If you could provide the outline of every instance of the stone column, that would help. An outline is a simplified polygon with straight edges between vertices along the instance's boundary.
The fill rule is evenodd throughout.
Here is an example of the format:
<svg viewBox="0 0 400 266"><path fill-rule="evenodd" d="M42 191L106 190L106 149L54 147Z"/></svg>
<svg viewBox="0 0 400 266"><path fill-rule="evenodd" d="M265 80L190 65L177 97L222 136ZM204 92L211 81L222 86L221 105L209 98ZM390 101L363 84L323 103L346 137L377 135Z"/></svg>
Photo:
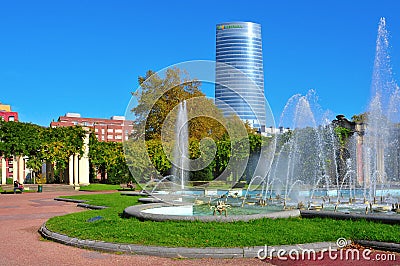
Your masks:
<svg viewBox="0 0 400 266"><path fill-rule="evenodd" d="M82 185L89 185L89 159L84 157L79 159L79 184Z"/></svg>
<svg viewBox="0 0 400 266"><path fill-rule="evenodd" d="M4 157L1 157L1 161L2 167L1 171L2 175L1 184L4 185L6 184L7 171L5 170L7 170L6 167L6 161Z"/></svg>
<svg viewBox="0 0 400 266"><path fill-rule="evenodd" d="M363 141L361 136L357 135L356 140L356 159L357 177L357 182L360 186L361 185L364 183L364 175L363 156L363 152L362 143Z"/></svg>
<svg viewBox="0 0 400 266"><path fill-rule="evenodd" d="M380 183L383 183L385 180L385 169L384 150L383 143L380 142L378 145L377 152L377 159L376 157L377 163L377 172L376 181Z"/></svg>
<svg viewBox="0 0 400 266"><path fill-rule="evenodd" d="M69 157L68 172L68 181L69 179L68 183L69 185L73 185L74 183L74 155L72 155Z"/></svg>
<svg viewBox="0 0 400 266"><path fill-rule="evenodd" d="M13 181L18 180L18 165L17 156L14 155L12 159L13 161L13 180L15 180Z"/></svg>
<svg viewBox="0 0 400 266"><path fill-rule="evenodd" d="M366 182L364 171L364 154L363 156L364 151L363 147L364 141L364 135L365 129L363 125L358 123L355 125L356 135L356 161L357 179L357 183L364 186Z"/></svg>
<svg viewBox="0 0 400 266"><path fill-rule="evenodd" d="M24 180L25 180L24 171L24 160L23 156L19 156L17 157L18 165L18 182L22 184L23 184Z"/></svg>
<svg viewBox="0 0 400 266"><path fill-rule="evenodd" d="M75 154L74 157L74 185L77 186L79 185L79 158L77 154Z"/></svg>
<svg viewBox="0 0 400 266"><path fill-rule="evenodd" d="M79 163L79 184L82 185L88 185L89 183L89 156L88 158L89 152L89 135L88 132L85 136L83 148L84 149L83 156L80 158Z"/></svg>

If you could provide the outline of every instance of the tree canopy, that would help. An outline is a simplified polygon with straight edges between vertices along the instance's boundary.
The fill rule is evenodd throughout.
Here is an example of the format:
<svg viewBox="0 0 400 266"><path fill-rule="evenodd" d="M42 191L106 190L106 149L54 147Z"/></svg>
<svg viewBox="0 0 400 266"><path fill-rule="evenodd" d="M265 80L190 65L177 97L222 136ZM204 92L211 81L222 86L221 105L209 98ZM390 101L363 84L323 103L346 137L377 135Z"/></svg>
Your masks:
<svg viewBox="0 0 400 266"><path fill-rule="evenodd" d="M188 116L192 117L189 121L190 138L200 139L206 137L211 137L217 139L226 133L223 124L224 119L222 113L215 105L211 99L206 98L204 93L200 91L201 82L195 79L190 78L187 73L177 68L172 68L165 71L165 77L161 77L156 73L150 70L145 75L138 78L140 89L132 93L138 100L138 105L131 110L135 115L136 118L135 123L137 128L144 128L145 139L160 139L162 134L172 135L173 131L173 124L176 120L178 104L187 99Z"/></svg>
<svg viewBox="0 0 400 266"><path fill-rule="evenodd" d="M216 107L213 100L206 97L201 90L201 82L191 78L183 71L177 68L165 70L163 77L152 71L148 71L145 76L138 78L140 88L131 94L137 99L137 104L131 111L135 114L136 136L124 145L128 164L135 178L147 180L171 174L171 162L175 136L175 127L179 104L184 101L187 109L189 136L189 156L191 160L191 180L210 180L224 173L224 178L232 178L236 180L240 177L240 173L234 169L240 168L245 169L249 153L259 151L262 144L261 138L249 125L245 123L237 116L224 117L222 111Z"/></svg>
<svg viewBox="0 0 400 266"><path fill-rule="evenodd" d="M101 173L102 181L113 184L117 184L124 183L132 179L127 166L126 162L122 143L112 142L100 142L97 138L94 133L91 132L89 142L89 154L90 164L92 168L92 180L99 171L100 175ZM107 179L105 178L107 173Z"/></svg>
<svg viewBox="0 0 400 266"><path fill-rule="evenodd" d="M10 122L0 121L0 155L9 158L13 156L29 156L27 166L37 172L41 169L42 164L47 162L57 166L60 169L65 169L67 165L69 157L73 154L83 154L83 140L86 133L84 129L78 126L73 127L46 128L31 123L15 122Z"/></svg>

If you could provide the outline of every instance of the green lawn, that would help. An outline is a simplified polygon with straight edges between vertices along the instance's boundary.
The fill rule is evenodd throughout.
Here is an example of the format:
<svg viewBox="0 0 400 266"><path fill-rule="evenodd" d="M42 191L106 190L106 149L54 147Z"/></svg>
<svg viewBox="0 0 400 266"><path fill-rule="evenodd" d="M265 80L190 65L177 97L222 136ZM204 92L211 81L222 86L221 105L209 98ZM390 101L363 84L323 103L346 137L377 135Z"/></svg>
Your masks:
<svg viewBox="0 0 400 266"><path fill-rule="evenodd" d="M102 195L81 195L67 198L76 198L89 200L88 204L109 206L110 208L102 210L92 210L51 218L47 223L47 227L51 230L82 239L101 240L110 242L149 245L192 247L235 247L294 244L327 241L336 241L340 236L349 239L365 239L400 243L400 225L390 225L364 221L348 221L316 218L312 219L293 218L287 219L264 219L247 222L219 223L215 222L209 223L176 221L166 222L140 221L134 218L122 218L121 214L125 207L136 204L139 197L123 196L117 193ZM88 222L87 219L102 215L103 219L93 222Z"/></svg>
<svg viewBox="0 0 400 266"><path fill-rule="evenodd" d="M121 186L119 185L101 184L91 184L87 186L82 186L80 187L80 191L102 191L117 190L121 188Z"/></svg>

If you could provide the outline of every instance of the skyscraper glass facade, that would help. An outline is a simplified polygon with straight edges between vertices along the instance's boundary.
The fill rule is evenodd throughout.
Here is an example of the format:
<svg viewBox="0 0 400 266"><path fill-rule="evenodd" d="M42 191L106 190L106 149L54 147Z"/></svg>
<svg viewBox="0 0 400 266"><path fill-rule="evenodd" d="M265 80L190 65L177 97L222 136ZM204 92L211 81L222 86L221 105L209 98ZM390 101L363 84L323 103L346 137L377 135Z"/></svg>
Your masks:
<svg viewBox="0 0 400 266"><path fill-rule="evenodd" d="M260 128L265 127L266 121L266 114L264 92L264 81L262 51L261 25L250 22L230 22L217 25L216 34L216 75L215 96L217 106L222 109L225 115L229 115L233 110L242 120L247 121L255 128Z"/></svg>

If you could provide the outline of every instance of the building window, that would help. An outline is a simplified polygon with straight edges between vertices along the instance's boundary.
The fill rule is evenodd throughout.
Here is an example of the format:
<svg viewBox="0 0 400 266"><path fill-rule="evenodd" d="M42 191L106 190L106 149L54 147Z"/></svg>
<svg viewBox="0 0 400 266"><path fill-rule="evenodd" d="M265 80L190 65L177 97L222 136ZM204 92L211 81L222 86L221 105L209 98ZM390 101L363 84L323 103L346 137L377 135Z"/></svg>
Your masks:
<svg viewBox="0 0 400 266"><path fill-rule="evenodd" d="M99 129L95 128L95 132L98 132L98 130Z"/></svg>
<svg viewBox="0 0 400 266"><path fill-rule="evenodd" d="M104 134L105 133L105 129L101 129L101 133Z"/></svg>
<svg viewBox="0 0 400 266"><path fill-rule="evenodd" d="M108 129L107 132L109 133L113 133L113 129Z"/></svg>
<svg viewBox="0 0 400 266"><path fill-rule="evenodd" d="M116 128L115 133L122 133L122 129L117 129Z"/></svg>
<svg viewBox="0 0 400 266"><path fill-rule="evenodd" d="M109 135L108 134L107 139L113 139L113 135Z"/></svg>
<svg viewBox="0 0 400 266"><path fill-rule="evenodd" d="M115 139L121 140L122 139L122 135L117 135L116 134Z"/></svg>
<svg viewBox="0 0 400 266"><path fill-rule="evenodd" d="M106 140L105 139L104 134L101 138L102 141Z"/></svg>
<svg viewBox="0 0 400 266"><path fill-rule="evenodd" d="M15 121L15 117L13 116L9 116L8 120L11 121Z"/></svg>

